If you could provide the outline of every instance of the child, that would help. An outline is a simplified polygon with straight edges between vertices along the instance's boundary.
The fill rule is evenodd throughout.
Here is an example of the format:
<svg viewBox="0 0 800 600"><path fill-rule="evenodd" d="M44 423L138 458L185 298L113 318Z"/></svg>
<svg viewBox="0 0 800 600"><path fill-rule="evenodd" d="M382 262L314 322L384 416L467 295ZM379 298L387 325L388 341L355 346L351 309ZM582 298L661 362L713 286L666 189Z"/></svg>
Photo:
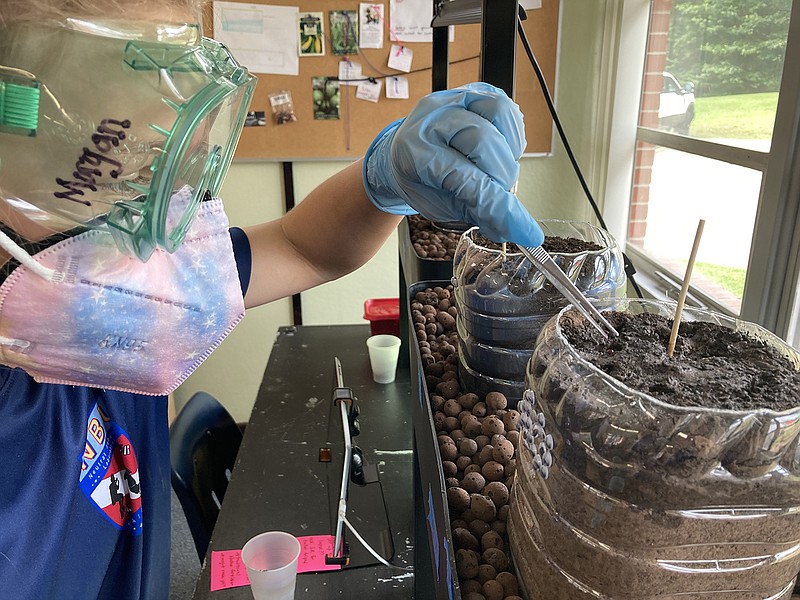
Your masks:
<svg viewBox="0 0 800 600"><path fill-rule="evenodd" d="M514 184L525 143L521 112L501 91L483 83L427 95L405 120L389 125L375 140L364 157L319 186L297 207L278 220L243 229L229 228L218 193L242 126L255 79L221 46L200 36L200 0L70 0L5 0L0 10L0 207L0 371L0 596L18 598L168 598L170 479L166 394L178 387L239 321L244 310L335 279L361 266L377 251L402 217L418 211L432 220L474 222L493 239L536 246L544 239L539 227L509 191Z"/></svg>

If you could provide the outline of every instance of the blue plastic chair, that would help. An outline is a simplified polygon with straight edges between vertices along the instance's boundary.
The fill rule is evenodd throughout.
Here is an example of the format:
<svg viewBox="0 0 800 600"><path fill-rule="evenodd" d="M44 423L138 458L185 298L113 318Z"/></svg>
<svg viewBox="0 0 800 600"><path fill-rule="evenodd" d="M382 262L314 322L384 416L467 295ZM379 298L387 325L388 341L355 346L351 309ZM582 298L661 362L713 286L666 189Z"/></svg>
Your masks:
<svg viewBox="0 0 800 600"><path fill-rule="evenodd" d="M221 505L235 464L242 437L242 430L219 401L207 392L196 392L180 411L170 427L171 483L183 509L200 561L204 560Z"/></svg>

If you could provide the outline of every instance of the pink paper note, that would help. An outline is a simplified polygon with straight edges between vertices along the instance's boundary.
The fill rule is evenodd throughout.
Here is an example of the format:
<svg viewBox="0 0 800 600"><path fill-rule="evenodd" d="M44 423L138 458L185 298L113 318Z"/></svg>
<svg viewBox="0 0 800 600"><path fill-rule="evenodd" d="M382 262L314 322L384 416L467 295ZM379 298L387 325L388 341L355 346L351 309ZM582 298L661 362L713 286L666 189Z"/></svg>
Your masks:
<svg viewBox="0 0 800 600"><path fill-rule="evenodd" d="M241 560L241 550L230 550L228 551L213 551L211 558L211 591L215 591L240 586L249 585L249 580L246 569Z"/></svg>
<svg viewBox="0 0 800 600"><path fill-rule="evenodd" d="M212 551L211 560L211 575L210 590L215 591L235 587L249 585L249 580L246 569L241 559L241 550ZM301 551L298 563L297 573L326 571L342 569L340 565L331 565L325 564L325 554L331 555L335 536L325 535L318 536L302 536L297 538L301 545Z"/></svg>
<svg viewBox="0 0 800 600"><path fill-rule="evenodd" d="M317 536L305 536L297 538L301 544L301 553L298 562L298 573L340 570L342 565L330 565L325 563L325 555L333 555L334 536L326 535L319 535Z"/></svg>

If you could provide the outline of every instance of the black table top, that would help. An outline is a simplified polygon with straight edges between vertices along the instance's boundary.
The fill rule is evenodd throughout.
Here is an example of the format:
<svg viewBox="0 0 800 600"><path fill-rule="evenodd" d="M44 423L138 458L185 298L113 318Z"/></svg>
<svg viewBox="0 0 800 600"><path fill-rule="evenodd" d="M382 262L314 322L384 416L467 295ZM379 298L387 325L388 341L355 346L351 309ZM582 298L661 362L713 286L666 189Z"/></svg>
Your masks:
<svg viewBox="0 0 800 600"><path fill-rule="evenodd" d="M394 384L381 385L373 382L365 343L370 333L368 325L280 327L221 508L206 560L193 597L199 600L253 599L249 586L210 592L211 551L240 549L252 536L267 530L283 530L298 536L335 534L335 505L341 480L341 464L319 463L319 449L325 445L341 449L341 416L338 409L331 409L335 375L334 356L340 359L345 386L351 388L360 408L360 433L353 441L362 449L367 465L377 468L386 508L381 514L387 517L395 553L390 562L402 567L413 567L414 520L411 389L409 369L401 361ZM335 598L414 599L414 573L378 564L336 571L298 574L295 598ZM348 518L358 531L368 509L354 500L348 507ZM352 550L364 551L353 535L346 535Z"/></svg>

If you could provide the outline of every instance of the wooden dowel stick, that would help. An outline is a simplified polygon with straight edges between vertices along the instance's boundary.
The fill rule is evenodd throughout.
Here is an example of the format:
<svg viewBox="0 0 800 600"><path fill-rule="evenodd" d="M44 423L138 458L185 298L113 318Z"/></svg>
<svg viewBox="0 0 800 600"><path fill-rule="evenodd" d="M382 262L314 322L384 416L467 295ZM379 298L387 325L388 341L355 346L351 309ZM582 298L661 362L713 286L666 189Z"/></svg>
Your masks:
<svg viewBox="0 0 800 600"><path fill-rule="evenodd" d="M694 241L687 266L681 290L678 298L675 315L667 350L667 356L672 357L674 352L683 309L688 291L689 284L698 249L704 226L705 221L701 219L698 224Z"/></svg>

